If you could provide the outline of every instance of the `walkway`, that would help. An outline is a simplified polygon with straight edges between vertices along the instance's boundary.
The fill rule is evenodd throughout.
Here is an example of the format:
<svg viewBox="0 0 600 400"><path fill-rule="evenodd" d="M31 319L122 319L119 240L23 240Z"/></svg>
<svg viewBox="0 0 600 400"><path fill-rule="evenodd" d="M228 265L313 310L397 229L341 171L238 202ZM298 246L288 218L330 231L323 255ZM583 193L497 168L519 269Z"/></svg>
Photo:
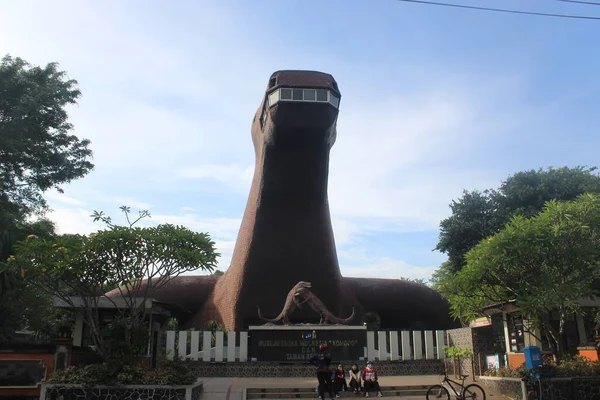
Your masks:
<svg viewBox="0 0 600 400"><path fill-rule="evenodd" d="M314 388L316 385L316 378L204 378L203 396L203 400L246 400L244 397L244 390L248 388ZM417 376L384 376L379 379L381 386L402 386L433 385L441 382L442 377L439 375L419 375ZM415 400L423 400L425 396L417 396L395 397L390 396L384 398L392 400L408 399ZM508 398L487 392L487 398L493 400L508 400ZM354 399L354 395L346 395L341 398ZM375 400L378 397L371 397Z"/></svg>

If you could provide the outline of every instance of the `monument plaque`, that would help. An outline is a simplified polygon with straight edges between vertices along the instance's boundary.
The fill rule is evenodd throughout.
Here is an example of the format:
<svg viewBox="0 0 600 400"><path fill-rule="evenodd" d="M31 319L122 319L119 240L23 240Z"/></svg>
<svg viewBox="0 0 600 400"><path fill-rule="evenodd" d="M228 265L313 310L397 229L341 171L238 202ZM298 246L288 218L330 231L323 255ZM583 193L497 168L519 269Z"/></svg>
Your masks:
<svg viewBox="0 0 600 400"><path fill-rule="evenodd" d="M303 363L307 362L318 350L320 345L326 342L333 361L339 361L357 360L364 356L364 349L366 345L366 326L331 326L309 325L291 325L286 326L249 326L249 344L250 356L258 361L273 361Z"/></svg>

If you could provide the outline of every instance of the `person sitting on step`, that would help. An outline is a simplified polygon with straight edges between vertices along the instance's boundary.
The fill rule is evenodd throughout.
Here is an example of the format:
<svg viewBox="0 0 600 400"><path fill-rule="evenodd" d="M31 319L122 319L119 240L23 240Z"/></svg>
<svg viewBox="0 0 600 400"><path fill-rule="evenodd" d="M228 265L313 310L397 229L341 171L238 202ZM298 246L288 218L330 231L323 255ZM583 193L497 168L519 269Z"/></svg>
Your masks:
<svg viewBox="0 0 600 400"><path fill-rule="evenodd" d="M366 368L362 371L362 378L364 385L365 397L369 397L369 391L373 390L377 391L379 397L383 397L380 386L379 387L377 372L371 361L369 361Z"/></svg>
<svg viewBox="0 0 600 400"><path fill-rule="evenodd" d="M345 377L345 372L342 364L339 364L336 369L334 373L334 377L333 381L336 398L340 397L339 393L343 391L347 391L347 385Z"/></svg>
<svg viewBox="0 0 600 400"><path fill-rule="evenodd" d="M362 384L362 380L360 371L357 364L353 364L350 371L350 386L353 390L354 393L359 393L361 389Z"/></svg>

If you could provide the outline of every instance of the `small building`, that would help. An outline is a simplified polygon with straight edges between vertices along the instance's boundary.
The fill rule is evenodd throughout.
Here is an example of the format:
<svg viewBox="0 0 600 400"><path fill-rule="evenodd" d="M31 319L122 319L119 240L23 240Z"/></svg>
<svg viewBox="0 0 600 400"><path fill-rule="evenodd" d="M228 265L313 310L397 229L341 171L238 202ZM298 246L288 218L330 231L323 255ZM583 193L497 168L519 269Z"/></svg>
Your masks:
<svg viewBox="0 0 600 400"><path fill-rule="evenodd" d="M106 326L114 319L117 308L124 312L132 307L144 307L147 311L147 321L150 334L149 340L147 346L146 356L154 363L159 339L159 332L170 317L189 313L176 305L160 302L151 298L135 297L126 301L124 297L115 297L111 298L103 297L92 299L87 299L87 301L94 301L99 317L99 321L102 327ZM71 337L72 339L71 345L73 349L73 355L77 358L77 354L83 352L87 349L94 349L94 345L91 328L84 323L84 315L86 307L86 299L79 297L69 297L71 305L63 299L55 298L53 304L55 307L72 311L74 318Z"/></svg>
<svg viewBox="0 0 600 400"><path fill-rule="evenodd" d="M538 328L531 326L526 317L520 311L516 300L490 305L483 309L484 318L472 322L471 327L475 329L485 327L490 330L495 349L503 350L497 354L500 355L500 365L514 368L519 366L525 362L523 350L526 346L537 346L541 348L543 353L552 353L547 339ZM598 360L598 355L596 347L599 325L594 321L592 310L600 306L600 300L583 299L579 302L584 309L584 313L570 316L567 320L564 328L565 332L565 340L564 347L567 352L576 352L592 360ZM556 328L558 328L559 319L557 315L551 315L552 323L556 323Z"/></svg>

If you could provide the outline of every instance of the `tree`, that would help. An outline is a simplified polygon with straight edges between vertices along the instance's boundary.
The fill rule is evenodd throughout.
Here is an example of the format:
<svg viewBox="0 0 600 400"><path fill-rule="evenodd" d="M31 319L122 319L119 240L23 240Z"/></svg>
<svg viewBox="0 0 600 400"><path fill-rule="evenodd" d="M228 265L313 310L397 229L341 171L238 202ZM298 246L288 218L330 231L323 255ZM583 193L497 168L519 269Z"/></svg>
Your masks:
<svg viewBox="0 0 600 400"><path fill-rule="evenodd" d="M136 363L147 342L148 294L162 287L171 279L184 272L200 269L212 271L215 267L218 255L208 233L197 233L183 227L164 224L153 227L134 227L135 222L150 215L147 211L140 212L139 217L132 221L129 207L122 207L129 226L117 226L103 213L95 212L93 217L106 223L109 228L89 235L63 235L52 240L45 240L32 235L15 247L17 253L9 259L8 267L10 272L18 274L38 290L56 297L75 311L81 313L99 353L105 360L116 359L128 364ZM116 315L107 332L102 328L99 313L100 302L112 304ZM110 297L105 295L108 289L118 287L119 296Z"/></svg>
<svg viewBox="0 0 600 400"><path fill-rule="evenodd" d="M224 272L218 269L216 270L211 274L214 276L220 276L224 275Z"/></svg>
<svg viewBox="0 0 600 400"><path fill-rule="evenodd" d="M53 317L57 315L51 307L51 299L44 293L39 292L21 279L20 274L10 273L6 271L0 271L0 342L9 342L15 337L15 331L26 328L34 332L38 338L46 339L54 336ZM0 240L0 267L13 253L12 248L14 244L32 234L47 239L56 237L54 223L48 220L43 219L33 222L18 222L10 221L3 231Z"/></svg>
<svg viewBox="0 0 600 400"><path fill-rule="evenodd" d="M595 172L597 168L579 167L573 168L564 167L556 169L552 168L526 171L520 172L508 177L497 190L473 191L465 191L460 199L451 202L452 215L441 221L439 240L435 249L447 254L449 262L442 266L434 277L434 281L439 281L439 276L447 272L451 274L458 272L464 265L467 252L483 239L500 231L511 218L516 215L532 216L541 211L545 203L550 200L572 200L584 193L600 193L600 177Z"/></svg>
<svg viewBox="0 0 600 400"><path fill-rule="evenodd" d="M503 230L495 235L483 240L466 254L466 267L445 282L439 289L449 299L453 316L469 320L478 315L486 305L515 301L521 313L531 326L539 327L547 338L555 357L560 358L564 353L564 329L567 319L575 313L583 312L580 301L598 294L592 284L593 279L600 276L600 194L585 194L573 201L560 202L555 200L547 202L542 212L530 218L519 215L513 217ZM558 316L558 324L554 323L550 317L554 314Z"/></svg>
<svg viewBox="0 0 600 400"><path fill-rule="evenodd" d="M93 154L88 147L90 142L68 133L74 128L68 121L66 106L75 103L81 94L76 81L67 79L65 72L58 69L58 63L50 63L43 67L33 67L20 58L13 58L7 55L0 62L0 205L10 205L17 214L24 215L45 209L46 203L41 194L52 187L60 191L60 185L84 176L94 168L90 160Z"/></svg>

